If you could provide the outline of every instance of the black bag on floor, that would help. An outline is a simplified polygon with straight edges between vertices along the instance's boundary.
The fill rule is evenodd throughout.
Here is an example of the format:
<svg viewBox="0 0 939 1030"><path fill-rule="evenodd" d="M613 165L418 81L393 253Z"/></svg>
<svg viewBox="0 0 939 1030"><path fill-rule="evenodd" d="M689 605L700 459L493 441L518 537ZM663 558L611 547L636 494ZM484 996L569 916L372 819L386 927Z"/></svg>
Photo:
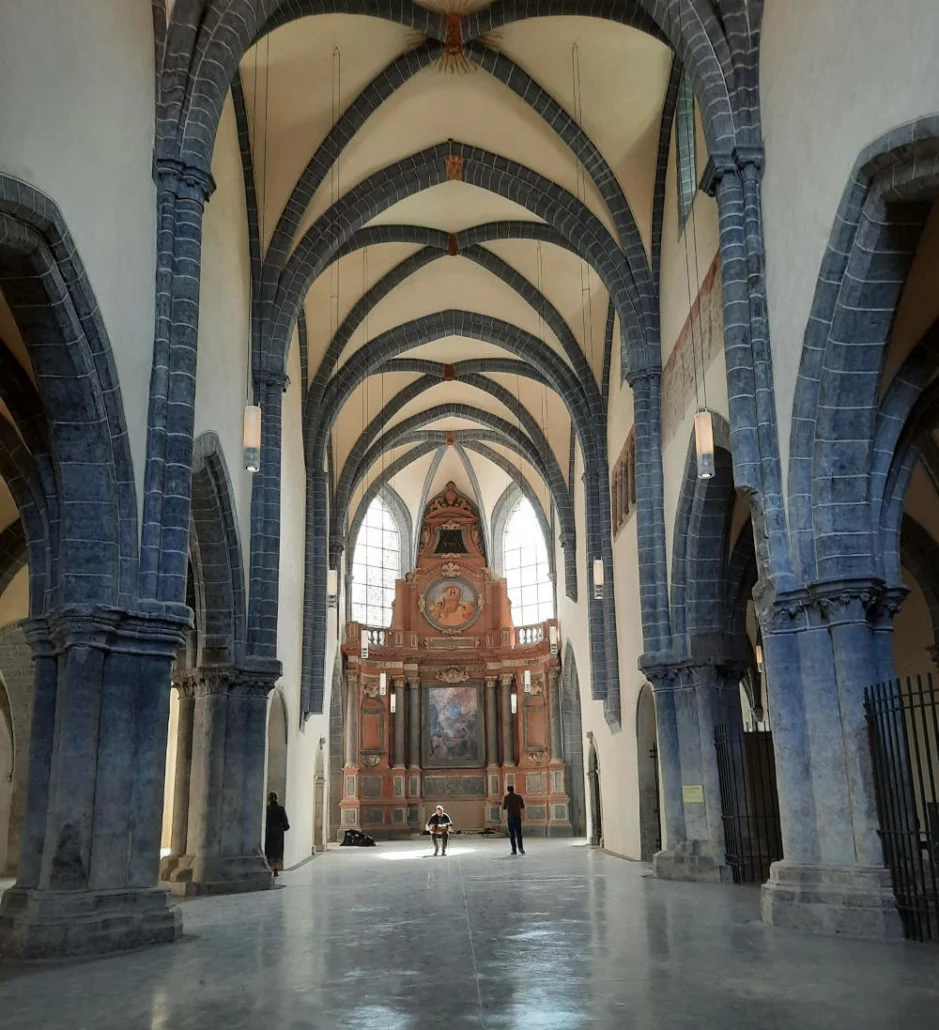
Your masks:
<svg viewBox="0 0 939 1030"><path fill-rule="evenodd" d="M375 846L376 842L372 836L366 833L353 829L348 829L344 831L344 837L339 846L345 846L368 847Z"/></svg>

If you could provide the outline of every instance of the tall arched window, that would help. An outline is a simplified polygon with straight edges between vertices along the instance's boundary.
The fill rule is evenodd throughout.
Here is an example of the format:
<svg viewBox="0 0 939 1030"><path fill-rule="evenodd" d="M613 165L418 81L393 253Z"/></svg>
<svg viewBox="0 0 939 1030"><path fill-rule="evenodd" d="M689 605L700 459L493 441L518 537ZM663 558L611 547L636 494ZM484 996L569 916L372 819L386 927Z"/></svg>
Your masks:
<svg viewBox="0 0 939 1030"><path fill-rule="evenodd" d="M503 540L503 563L514 624L520 626L541 622L554 617L554 596L546 545L540 525L529 500L523 497L516 504L506 522Z"/></svg>
<svg viewBox="0 0 939 1030"><path fill-rule="evenodd" d="M354 552L352 570L352 620L369 626L386 627L390 625L395 594L395 582L400 576L400 542L398 529L389 508L379 495L370 503L358 534Z"/></svg>

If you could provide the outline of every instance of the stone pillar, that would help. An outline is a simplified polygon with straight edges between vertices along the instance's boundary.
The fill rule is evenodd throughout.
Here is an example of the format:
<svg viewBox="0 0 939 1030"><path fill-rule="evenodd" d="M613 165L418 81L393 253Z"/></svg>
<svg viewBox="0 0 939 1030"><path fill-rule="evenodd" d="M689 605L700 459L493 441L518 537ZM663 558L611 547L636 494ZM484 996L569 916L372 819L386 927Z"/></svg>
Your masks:
<svg viewBox="0 0 939 1030"><path fill-rule="evenodd" d="M356 767L358 762L358 711L359 707L358 688L358 675L349 673L346 677L346 709L344 723L345 736L344 747L344 766L349 767Z"/></svg>
<svg viewBox="0 0 939 1030"><path fill-rule="evenodd" d="M57 673L57 655L44 619L29 619L23 626L33 654L34 664L34 695L29 747L26 802L24 808L16 886L20 889L26 890L38 888L45 834L52 757L54 740Z"/></svg>
<svg viewBox="0 0 939 1030"><path fill-rule="evenodd" d="M175 684L179 699L178 714L176 764L174 774L173 815L171 833L171 853L161 866L161 877L166 877L178 858L186 854L192 756L195 699L193 681L188 677L183 677Z"/></svg>
<svg viewBox="0 0 939 1030"><path fill-rule="evenodd" d="M557 669L550 669L547 676L549 700L551 744L551 755L552 761L563 762L563 755L561 715L560 684Z"/></svg>
<svg viewBox="0 0 939 1030"><path fill-rule="evenodd" d="M485 718L486 722L486 757L488 766L498 767L498 707L496 690L499 677L489 676L485 678L486 698Z"/></svg>
<svg viewBox="0 0 939 1030"><path fill-rule="evenodd" d="M189 611L180 606L179 619L147 617L109 607L54 612L45 619L46 633L35 623L28 632L37 657L34 731L30 746L29 809L25 825L20 879L0 902L0 949L11 958L57 957L105 952L176 939L181 931L180 913L168 905L166 892L157 888L171 664L182 641Z"/></svg>
<svg viewBox="0 0 939 1030"><path fill-rule="evenodd" d="M502 674L500 678L502 701L502 766L507 767L515 766L515 748L514 743L513 720L511 709L511 696L514 679L514 674Z"/></svg>
<svg viewBox="0 0 939 1030"><path fill-rule="evenodd" d="M393 758L395 767L403 768L405 764L405 679L395 677L392 682L396 707L394 718L394 753Z"/></svg>
<svg viewBox="0 0 939 1030"><path fill-rule="evenodd" d="M409 731L409 749L408 761L411 769L421 769L420 742L421 698L420 679L412 676L408 681L409 711L408 715Z"/></svg>
<svg viewBox="0 0 939 1030"><path fill-rule="evenodd" d="M645 666L643 670L653 686L655 700L656 728L659 768L661 801L664 813L664 852L673 852L685 838L684 807L682 793L682 777L676 707L676 695L678 688L678 671L675 667L663 666Z"/></svg>
<svg viewBox="0 0 939 1030"><path fill-rule="evenodd" d="M193 697L192 712L191 770L185 854L166 866L166 877L172 892L185 896L239 892L270 888L273 879L260 846L264 808L265 762L269 697L279 672L279 664L269 667L202 666L188 676Z"/></svg>
<svg viewBox="0 0 939 1030"><path fill-rule="evenodd" d="M764 633L764 654L772 696L770 710L776 746L777 777L784 834L784 859L772 865L769 880L763 887L763 919L769 923L812 931L881 938L898 938L903 935L888 874L882 862L862 694L875 672L874 642L870 619L879 602L881 585L872 580L818 584L777 598L771 610L773 634ZM785 681L784 674L790 672L793 647L799 652L799 677Z"/></svg>

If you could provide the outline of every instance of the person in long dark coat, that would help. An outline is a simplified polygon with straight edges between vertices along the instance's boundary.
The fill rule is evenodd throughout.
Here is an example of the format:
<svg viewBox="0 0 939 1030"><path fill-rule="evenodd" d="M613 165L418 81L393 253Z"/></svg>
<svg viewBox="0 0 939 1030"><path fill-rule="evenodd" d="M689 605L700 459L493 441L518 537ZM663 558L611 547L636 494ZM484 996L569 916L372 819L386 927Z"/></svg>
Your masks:
<svg viewBox="0 0 939 1030"><path fill-rule="evenodd" d="M265 841L265 856L276 878L282 866L284 854L284 835L290 828L285 808L278 803L278 796L276 792L270 792L267 810Z"/></svg>

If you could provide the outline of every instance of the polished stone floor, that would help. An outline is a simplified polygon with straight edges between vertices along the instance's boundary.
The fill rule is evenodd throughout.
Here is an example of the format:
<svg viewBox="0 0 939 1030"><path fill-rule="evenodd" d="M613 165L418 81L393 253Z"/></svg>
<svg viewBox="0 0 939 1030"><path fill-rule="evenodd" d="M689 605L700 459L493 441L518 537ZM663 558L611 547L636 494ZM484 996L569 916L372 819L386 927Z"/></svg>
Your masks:
<svg viewBox="0 0 939 1030"><path fill-rule="evenodd" d="M887 945L817 938L773 930L757 922L759 893L753 889L666 883L649 878L648 868L563 841L530 841L527 857L509 858L506 843L460 838L447 858L432 858L420 842L381 845L369 850L337 849L282 877L280 890L259 894L184 902L185 937L180 943L96 961L0 969L0 1026L5 1030L243 1030L249 1028L336 1030L582 1030L793 1030L939 1027L939 948L911 944Z"/></svg>

